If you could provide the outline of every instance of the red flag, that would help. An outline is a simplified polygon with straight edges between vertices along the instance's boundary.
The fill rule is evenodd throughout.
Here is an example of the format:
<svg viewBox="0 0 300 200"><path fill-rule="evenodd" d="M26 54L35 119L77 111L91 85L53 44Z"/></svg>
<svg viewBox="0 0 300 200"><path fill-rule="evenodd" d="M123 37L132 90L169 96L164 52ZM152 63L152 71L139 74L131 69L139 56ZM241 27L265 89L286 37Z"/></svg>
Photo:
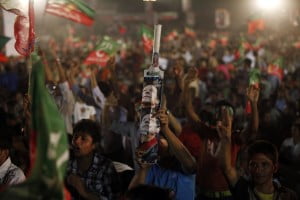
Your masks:
<svg viewBox="0 0 300 200"><path fill-rule="evenodd" d="M256 32L258 30L264 30L265 28L265 21L262 19L254 19L256 20L252 20L248 22L248 34L252 34Z"/></svg>
<svg viewBox="0 0 300 200"><path fill-rule="evenodd" d="M6 10L15 14L18 15L15 22L14 27L14 33L16 41L15 46L15 50L16 48L17 52L24 56L28 56L34 49L34 40L35 36L34 29L34 15L33 0L11 0L13 1L9 1L1 3L1 7L2 7Z"/></svg>

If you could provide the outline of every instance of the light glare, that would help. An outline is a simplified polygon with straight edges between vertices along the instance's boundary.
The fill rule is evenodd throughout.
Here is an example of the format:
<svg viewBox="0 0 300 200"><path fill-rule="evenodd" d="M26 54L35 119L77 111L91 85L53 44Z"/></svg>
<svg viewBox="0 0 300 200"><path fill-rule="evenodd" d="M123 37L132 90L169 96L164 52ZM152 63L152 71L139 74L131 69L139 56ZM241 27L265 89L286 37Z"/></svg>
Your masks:
<svg viewBox="0 0 300 200"><path fill-rule="evenodd" d="M282 3L282 0L256 0L257 6L262 9L269 10L276 9L280 7Z"/></svg>

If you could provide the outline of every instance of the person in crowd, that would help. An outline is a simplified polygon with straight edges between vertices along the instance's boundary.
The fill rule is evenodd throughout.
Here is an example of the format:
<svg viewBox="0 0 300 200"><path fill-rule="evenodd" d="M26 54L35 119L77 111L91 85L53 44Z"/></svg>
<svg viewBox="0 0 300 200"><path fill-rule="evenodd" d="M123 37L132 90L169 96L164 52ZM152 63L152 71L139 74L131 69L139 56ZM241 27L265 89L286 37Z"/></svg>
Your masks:
<svg viewBox="0 0 300 200"><path fill-rule="evenodd" d="M230 103L226 101L218 101L214 107L214 119L204 121L204 116L197 114L193 104L194 91L191 88L183 92L185 93L186 104L185 106L187 114L188 122L180 137L181 140L191 153L198 161L197 174L197 189L198 194L197 198L201 200L224 199L232 199L228 184L221 170L218 160L215 155L216 149L218 146L219 138L213 124L221 117L220 111L224 107L230 110L234 116L234 109ZM233 133L232 154L232 164L235 165L240 148L250 140L255 139L258 128L258 111L257 106L259 94L259 90L254 87L249 87L247 91L247 97L251 103L252 111L249 124L248 129Z"/></svg>
<svg viewBox="0 0 300 200"><path fill-rule="evenodd" d="M223 172L230 186L233 197L238 200L247 199L251 200L272 199L294 200L298 199L295 193L291 190L283 186L274 180L274 175L278 169L278 152L276 146L269 142L262 140L257 140L248 146L248 169L250 177L247 179L239 175L235 167L231 164L232 128L232 117L226 109L222 109L222 120L218 122L217 129L220 139L220 144L217 157L218 157Z"/></svg>
<svg viewBox="0 0 300 200"><path fill-rule="evenodd" d="M168 117L165 109L160 109L157 115L160 120L161 126L161 132L159 138L159 149L158 151L159 159L157 164L152 164L143 163L140 158L143 156L143 152L137 149L137 159L140 165L140 168L130 183L129 190L141 184L148 184L153 185L171 190L174 194L174 199L182 199L191 200L195 198L195 181L196 163L194 158L176 136L170 129L168 123Z"/></svg>
<svg viewBox="0 0 300 200"><path fill-rule="evenodd" d="M91 200L96 199L118 199L119 195L120 185L119 178L112 162L100 154L98 150L100 139L100 128L95 121L83 119L76 124L73 129L72 148L73 157L70 158L67 171L66 182L69 188L73 199L87 199Z"/></svg>
<svg viewBox="0 0 300 200"><path fill-rule="evenodd" d="M0 191L1 191L8 187L8 186L18 184L23 182L26 178L23 172L19 167L12 163L10 156L10 151L12 147L12 139L10 134L9 136L9 129L4 127L3 126L0 130L5 131L0 134Z"/></svg>

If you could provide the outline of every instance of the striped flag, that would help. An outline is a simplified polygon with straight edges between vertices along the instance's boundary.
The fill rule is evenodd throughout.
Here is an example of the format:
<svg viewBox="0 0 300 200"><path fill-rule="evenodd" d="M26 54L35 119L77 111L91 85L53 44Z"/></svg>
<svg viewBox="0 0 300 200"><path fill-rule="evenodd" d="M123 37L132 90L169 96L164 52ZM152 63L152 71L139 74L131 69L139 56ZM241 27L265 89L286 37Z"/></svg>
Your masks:
<svg viewBox="0 0 300 200"><path fill-rule="evenodd" d="M95 11L86 5L86 3L80 0L48 0L46 7L46 12L51 14L69 19L75 22L90 26L92 25L94 21Z"/></svg>

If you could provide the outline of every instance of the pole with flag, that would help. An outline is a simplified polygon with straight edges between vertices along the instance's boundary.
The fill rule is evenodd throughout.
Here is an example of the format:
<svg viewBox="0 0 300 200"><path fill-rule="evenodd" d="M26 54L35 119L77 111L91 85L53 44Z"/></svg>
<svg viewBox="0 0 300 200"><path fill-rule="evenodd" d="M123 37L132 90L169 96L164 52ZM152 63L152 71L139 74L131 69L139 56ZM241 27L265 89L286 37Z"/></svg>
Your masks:
<svg viewBox="0 0 300 200"><path fill-rule="evenodd" d="M49 93L45 86L45 82L43 65L40 57L34 53L32 56L32 70L30 90L32 101L31 110L32 118L32 132L30 136L30 142L31 162L33 162L33 168L27 180L21 184L9 188L0 194L0 199L11 199L26 200L28 199L33 200L44 199L59 200L64 199L64 185L63 185L66 168L69 155L68 148L67 134L65 128L64 122L52 97Z"/></svg>

